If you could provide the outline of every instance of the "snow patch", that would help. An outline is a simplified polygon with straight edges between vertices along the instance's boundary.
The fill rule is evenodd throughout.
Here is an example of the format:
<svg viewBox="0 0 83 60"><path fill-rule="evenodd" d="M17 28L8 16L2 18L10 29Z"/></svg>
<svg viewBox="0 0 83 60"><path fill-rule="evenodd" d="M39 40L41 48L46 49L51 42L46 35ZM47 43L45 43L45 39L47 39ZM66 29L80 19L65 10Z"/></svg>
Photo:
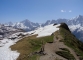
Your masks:
<svg viewBox="0 0 83 60"><path fill-rule="evenodd" d="M60 24L52 26L54 25L52 24L48 25L44 27L41 27L33 31L28 32L28 33L33 35L38 34L37 38L38 37L49 36L50 35L56 31L60 29L57 27L61 25Z"/></svg>
<svg viewBox="0 0 83 60"><path fill-rule="evenodd" d="M47 26L45 26L42 31L39 32L37 37L49 36L50 35L56 31L60 29L57 27L61 25L60 24L53 26L53 24Z"/></svg>
<svg viewBox="0 0 83 60"><path fill-rule="evenodd" d="M73 33L76 29L79 29L78 32L82 30L83 30L83 26L82 28L80 24L76 25L70 25L69 28Z"/></svg>
<svg viewBox="0 0 83 60"><path fill-rule="evenodd" d="M7 38L2 39L4 40L0 40L0 60L16 60L19 56L21 54L16 51L12 51L10 47L12 45L17 44L15 43L21 39L17 38L12 40ZM17 37L17 35L21 33L26 34L22 32L18 32L18 33L13 34L9 37L12 37L10 38Z"/></svg>

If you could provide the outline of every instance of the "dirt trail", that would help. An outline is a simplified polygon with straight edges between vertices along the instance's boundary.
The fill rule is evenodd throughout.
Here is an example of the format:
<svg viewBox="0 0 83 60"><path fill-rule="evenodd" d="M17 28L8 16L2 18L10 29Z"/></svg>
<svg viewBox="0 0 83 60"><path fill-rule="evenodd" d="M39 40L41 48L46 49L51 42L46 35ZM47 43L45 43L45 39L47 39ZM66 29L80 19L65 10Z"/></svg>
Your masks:
<svg viewBox="0 0 83 60"><path fill-rule="evenodd" d="M69 49L70 53L74 56L76 60L79 60L79 58L76 54L72 49L65 45L63 44L65 43L58 41L61 39L56 39L56 37L54 37L54 42L52 43L46 43L44 47L44 53L45 53L47 54L42 56L41 55L40 60L58 60L56 59L61 60L68 60L60 56L55 53L57 51L61 51L60 48L65 48ZM59 37L60 37L60 36L59 35Z"/></svg>

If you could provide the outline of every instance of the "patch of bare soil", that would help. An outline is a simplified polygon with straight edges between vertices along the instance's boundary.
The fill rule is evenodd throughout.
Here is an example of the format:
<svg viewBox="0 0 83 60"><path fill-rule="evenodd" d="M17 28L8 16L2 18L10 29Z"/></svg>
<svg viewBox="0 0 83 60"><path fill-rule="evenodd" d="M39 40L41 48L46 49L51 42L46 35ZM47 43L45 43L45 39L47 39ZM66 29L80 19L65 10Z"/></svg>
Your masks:
<svg viewBox="0 0 83 60"><path fill-rule="evenodd" d="M39 57L41 58L38 60L68 60L66 59L65 58L60 56L55 53L57 51L61 51L60 48L67 48L70 52L75 58L77 60L79 60L78 56L76 54L73 50L74 49L72 49L67 46L62 42L60 42L60 40L61 36L59 34L58 36L58 40L55 35L54 40L54 42L52 43L46 43L44 47L44 53L47 55L43 55Z"/></svg>

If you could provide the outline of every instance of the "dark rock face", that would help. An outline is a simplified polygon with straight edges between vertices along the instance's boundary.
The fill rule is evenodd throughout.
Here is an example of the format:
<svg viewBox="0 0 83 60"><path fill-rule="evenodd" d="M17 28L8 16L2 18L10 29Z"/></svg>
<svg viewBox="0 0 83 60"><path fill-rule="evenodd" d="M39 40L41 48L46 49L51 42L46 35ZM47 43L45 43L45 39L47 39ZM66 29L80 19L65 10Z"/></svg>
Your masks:
<svg viewBox="0 0 83 60"><path fill-rule="evenodd" d="M64 28L70 32L71 32L66 23L61 23L61 26L60 27Z"/></svg>
<svg viewBox="0 0 83 60"><path fill-rule="evenodd" d="M57 22L56 24L55 22L53 26L57 25Z"/></svg>

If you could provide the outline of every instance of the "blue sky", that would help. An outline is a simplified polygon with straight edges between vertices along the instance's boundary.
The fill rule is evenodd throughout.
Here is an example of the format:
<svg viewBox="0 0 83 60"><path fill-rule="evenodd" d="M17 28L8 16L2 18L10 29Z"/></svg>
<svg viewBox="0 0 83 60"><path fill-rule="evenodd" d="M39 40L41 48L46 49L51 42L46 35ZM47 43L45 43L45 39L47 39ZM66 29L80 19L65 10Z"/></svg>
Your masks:
<svg viewBox="0 0 83 60"><path fill-rule="evenodd" d="M50 20L55 19L55 20L59 18L67 18L67 19L78 16L79 15L83 15L83 0L0 0L0 23L4 23L12 21L10 22L17 22L27 19L33 22L37 22L42 23L46 21L46 20Z"/></svg>

